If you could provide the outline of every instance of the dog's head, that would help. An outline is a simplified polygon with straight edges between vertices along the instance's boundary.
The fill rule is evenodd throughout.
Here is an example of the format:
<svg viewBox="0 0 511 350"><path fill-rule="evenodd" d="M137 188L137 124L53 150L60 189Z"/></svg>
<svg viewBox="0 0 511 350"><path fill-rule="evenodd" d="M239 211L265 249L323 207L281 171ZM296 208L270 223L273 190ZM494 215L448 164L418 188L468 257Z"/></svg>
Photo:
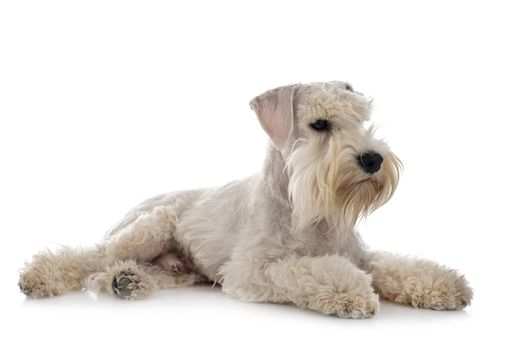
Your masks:
<svg viewBox="0 0 511 350"><path fill-rule="evenodd" d="M250 106L256 113L263 128L270 137L272 144L283 156L286 162L289 179L288 191L293 206L295 226L302 228L324 220L341 230L351 229L360 217L368 214L389 200L397 186L401 164L399 160L389 149L385 143L373 137L374 127L364 128L364 122L369 121L372 100L357 92L347 82L334 82L289 85L270 90L255 98L250 102Z"/></svg>

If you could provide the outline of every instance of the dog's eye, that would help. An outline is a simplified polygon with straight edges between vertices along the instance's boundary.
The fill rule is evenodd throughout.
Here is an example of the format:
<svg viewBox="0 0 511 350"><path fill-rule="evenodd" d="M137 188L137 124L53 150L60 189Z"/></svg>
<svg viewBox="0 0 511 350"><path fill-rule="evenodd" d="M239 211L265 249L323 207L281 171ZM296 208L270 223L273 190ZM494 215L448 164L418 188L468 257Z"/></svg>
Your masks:
<svg viewBox="0 0 511 350"><path fill-rule="evenodd" d="M314 122L310 124L310 127L316 131L321 132L325 132L330 130L330 124L327 120L321 119L319 119Z"/></svg>
<svg viewBox="0 0 511 350"><path fill-rule="evenodd" d="M346 90L347 90L353 93L354 91L354 90L351 84L346 84Z"/></svg>

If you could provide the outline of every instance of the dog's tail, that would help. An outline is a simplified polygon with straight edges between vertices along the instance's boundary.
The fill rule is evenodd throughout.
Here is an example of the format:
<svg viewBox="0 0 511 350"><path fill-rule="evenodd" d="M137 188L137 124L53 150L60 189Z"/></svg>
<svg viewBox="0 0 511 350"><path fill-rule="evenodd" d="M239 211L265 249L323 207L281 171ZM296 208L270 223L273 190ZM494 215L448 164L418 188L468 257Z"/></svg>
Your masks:
<svg viewBox="0 0 511 350"><path fill-rule="evenodd" d="M50 297L62 294L68 291L78 290L82 289L84 279L91 274L99 270L103 264L105 253L104 246L98 245L93 248L86 249L78 248L63 247L54 252L47 250L34 255L31 262L26 262L24 267L20 272L19 286L21 291L28 296L35 298Z"/></svg>

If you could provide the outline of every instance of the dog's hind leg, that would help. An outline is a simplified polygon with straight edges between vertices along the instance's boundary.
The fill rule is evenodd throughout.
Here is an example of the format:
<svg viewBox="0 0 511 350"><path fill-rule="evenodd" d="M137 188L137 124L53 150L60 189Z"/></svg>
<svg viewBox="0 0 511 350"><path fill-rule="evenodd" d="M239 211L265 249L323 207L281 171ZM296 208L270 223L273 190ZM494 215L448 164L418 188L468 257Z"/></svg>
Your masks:
<svg viewBox="0 0 511 350"><path fill-rule="evenodd" d="M107 265L116 261L128 259L133 259L139 262L149 262L164 253L175 248L176 244L173 234L176 228L177 217L174 208L170 205L162 205L141 213L130 223L117 229L109 234L105 241L106 247L106 251Z"/></svg>
<svg viewBox="0 0 511 350"><path fill-rule="evenodd" d="M42 297L59 295L67 291L78 290L82 287L82 280L93 273L105 271L106 267L123 260L132 259L141 263L148 263L165 252L172 249L175 244L173 233L175 229L176 215L172 205L160 205L137 213L134 219L124 226L117 227L115 231L110 233L104 241L92 249L81 249L63 248L56 252L46 251L34 256L32 262L26 264L20 275L19 285L22 292L29 296L37 298Z"/></svg>
<svg viewBox="0 0 511 350"><path fill-rule="evenodd" d="M149 263L143 264L129 258L128 260L118 261L107 267L105 271L94 274L89 277L87 283L90 285L96 285L101 289L112 295L115 295L123 299L139 299L143 298L149 294L155 289L160 288L169 288L190 286L207 280L201 275L189 270L179 268L177 262L167 269L159 265Z"/></svg>
<svg viewBox="0 0 511 350"><path fill-rule="evenodd" d="M30 263L27 262L21 272L19 282L19 286L22 292L28 296L36 298L57 296L67 291L78 290L82 288L81 280L91 273L99 269L105 256L105 247L98 244L95 248L84 249L64 247L54 252L48 250L34 255Z"/></svg>
<svg viewBox="0 0 511 350"><path fill-rule="evenodd" d="M177 215L172 205L159 205L139 214L138 217L125 226L117 229L107 239L106 251L107 269L90 278L97 280L101 289L125 299L138 299L148 295L154 288L167 288L191 285L198 282L204 281L204 277L185 264L186 259L179 259L175 253L180 252L180 248L174 237L174 233L176 229Z"/></svg>

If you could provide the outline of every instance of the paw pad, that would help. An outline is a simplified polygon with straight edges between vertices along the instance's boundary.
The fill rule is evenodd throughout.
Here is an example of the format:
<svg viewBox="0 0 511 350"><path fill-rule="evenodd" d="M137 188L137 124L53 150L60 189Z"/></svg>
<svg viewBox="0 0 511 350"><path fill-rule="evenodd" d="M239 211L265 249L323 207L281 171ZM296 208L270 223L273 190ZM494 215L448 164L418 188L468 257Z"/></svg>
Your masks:
<svg viewBox="0 0 511 350"><path fill-rule="evenodd" d="M122 271L116 275L112 281L112 288L115 294L124 299L128 299L132 298L136 293L137 288L138 290L138 285L140 281L137 275L127 271Z"/></svg>

